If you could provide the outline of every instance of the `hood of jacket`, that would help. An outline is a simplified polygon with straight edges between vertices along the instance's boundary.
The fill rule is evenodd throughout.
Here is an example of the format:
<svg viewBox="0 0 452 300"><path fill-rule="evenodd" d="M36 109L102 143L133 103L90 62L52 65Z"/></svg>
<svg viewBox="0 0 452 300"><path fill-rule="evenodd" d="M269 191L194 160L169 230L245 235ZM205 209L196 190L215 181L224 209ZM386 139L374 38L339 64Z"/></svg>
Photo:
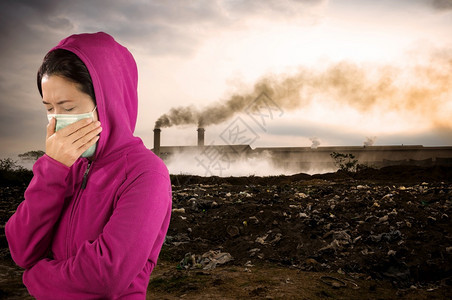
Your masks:
<svg viewBox="0 0 452 300"><path fill-rule="evenodd" d="M115 41L113 37L103 32L94 33L74 34L64 39L55 47L50 50L63 49L73 52L84 62L91 76L95 93L98 116L102 128L95 155L96 160L118 155L128 146L140 140L132 135L136 126L138 104L137 89L138 74L135 60L127 48Z"/></svg>

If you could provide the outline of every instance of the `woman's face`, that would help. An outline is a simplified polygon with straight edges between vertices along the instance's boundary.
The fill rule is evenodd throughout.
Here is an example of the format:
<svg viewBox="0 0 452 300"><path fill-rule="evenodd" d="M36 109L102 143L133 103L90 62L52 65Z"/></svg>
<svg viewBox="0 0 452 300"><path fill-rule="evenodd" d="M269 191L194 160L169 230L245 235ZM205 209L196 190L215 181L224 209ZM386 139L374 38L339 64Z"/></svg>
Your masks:
<svg viewBox="0 0 452 300"><path fill-rule="evenodd" d="M62 76L54 75L48 76L44 74L41 83L43 98L43 103L45 106L48 114L79 114L91 112L95 107L93 99L87 94L83 92L78 88L78 84L68 80ZM97 109L94 113L94 121L98 120Z"/></svg>

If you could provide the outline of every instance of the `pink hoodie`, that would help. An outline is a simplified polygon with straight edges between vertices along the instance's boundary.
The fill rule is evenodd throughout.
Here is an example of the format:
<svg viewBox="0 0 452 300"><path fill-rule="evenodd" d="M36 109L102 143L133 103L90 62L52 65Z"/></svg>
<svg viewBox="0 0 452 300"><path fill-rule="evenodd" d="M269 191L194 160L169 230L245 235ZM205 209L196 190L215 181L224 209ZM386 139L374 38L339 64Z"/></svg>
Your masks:
<svg viewBox="0 0 452 300"><path fill-rule="evenodd" d="M88 159L80 158L69 168L44 154L33 166L34 177L25 193L25 199L7 223L5 230L12 257L17 264L25 269L23 280L31 295L39 299L145 299L150 275L156 263L170 222L171 206L171 185L167 168L161 160L143 145L140 139L133 136L137 115L137 70L135 62L130 52L105 33L73 35L61 41L55 49L66 49L76 54L86 65L92 77L96 97L98 114L103 129L97 146L96 157L90 165ZM82 188L83 180L87 184Z"/></svg>

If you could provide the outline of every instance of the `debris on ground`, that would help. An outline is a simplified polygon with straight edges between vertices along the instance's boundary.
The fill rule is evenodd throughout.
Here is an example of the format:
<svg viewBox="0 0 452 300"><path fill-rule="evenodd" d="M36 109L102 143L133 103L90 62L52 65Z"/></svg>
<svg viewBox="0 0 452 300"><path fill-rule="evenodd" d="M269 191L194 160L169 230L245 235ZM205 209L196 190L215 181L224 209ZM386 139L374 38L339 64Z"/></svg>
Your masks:
<svg viewBox="0 0 452 300"><path fill-rule="evenodd" d="M232 257L229 253L219 251L215 251L211 250L201 255L197 255L189 253L186 253L183 259L182 259L177 267L180 269L193 269L198 268L196 269L210 270L214 269L218 264L224 264L234 259Z"/></svg>

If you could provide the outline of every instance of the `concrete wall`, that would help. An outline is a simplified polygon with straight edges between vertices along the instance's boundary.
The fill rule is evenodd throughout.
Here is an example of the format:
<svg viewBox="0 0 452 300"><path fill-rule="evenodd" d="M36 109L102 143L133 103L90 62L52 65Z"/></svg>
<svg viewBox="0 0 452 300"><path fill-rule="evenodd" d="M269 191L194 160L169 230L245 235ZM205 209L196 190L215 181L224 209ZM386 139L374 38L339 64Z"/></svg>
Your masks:
<svg viewBox="0 0 452 300"><path fill-rule="evenodd" d="M323 168L334 168L334 161L331 157L331 153L335 152L345 154L353 154L360 164L362 164L377 168L392 165L409 165L428 166L441 164L442 165L452 165L452 147L434 147L412 146L384 146L348 147L319 147L314 149L309 147L259 148L254 149L254 153L261 153L266 152L271 154L274 162L289 168L302 169L310 168L314 165Z"/></svg>
<svg viewBox="0 0 452 300"><path fill-rule="evenodd" d="M331 156L331 153L336 152L344 154L353 154L360 164L378 168L393 165L416 165L421 166L444 165L452 165L452 147L424 147L420 145L408 146L356 146L322 147L315 148L305 147L261 147L253 149L248 145L210 145L206 146L160 146L160 156L164 161L169 159L175 153L181 153L188 158L197 156L219 154L217 153L225 154L232 160L244 159L248 157L263 157L270 158L275 166L283 167L294 172L307 172L312 169L323 170L333 170L337 169Z"/></svg>

